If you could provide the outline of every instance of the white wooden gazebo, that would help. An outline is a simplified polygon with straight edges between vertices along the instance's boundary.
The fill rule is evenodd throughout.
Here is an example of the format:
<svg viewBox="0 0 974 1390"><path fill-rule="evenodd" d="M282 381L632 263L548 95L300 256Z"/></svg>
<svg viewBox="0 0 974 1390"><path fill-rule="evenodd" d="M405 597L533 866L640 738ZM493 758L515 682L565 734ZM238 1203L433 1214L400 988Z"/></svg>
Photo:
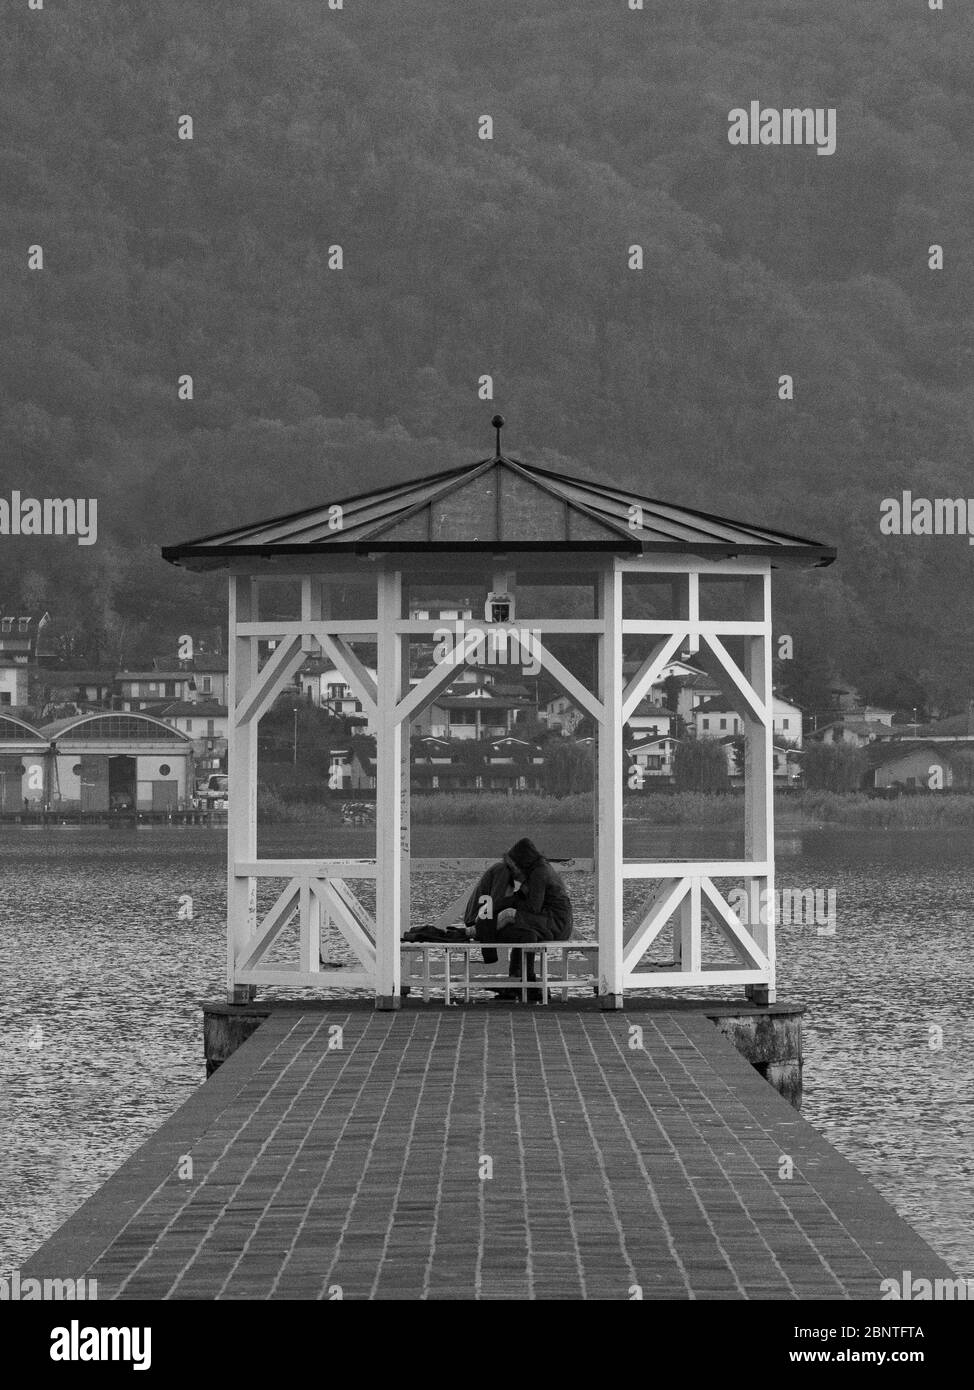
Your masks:
<svg viewBox="0 0 974 1390"><path fill-rule="evenodd" d="M260 985L370 990L378 1008L397 1008L401 1000L401 935L409 925L410 837L409 826L409 725L454 679L480 638L527 662L536 661L595 725L597 733L596 901L599 991L604 1008L621 1008L628 990L739 985L757 1002L773 1002L775 989L771 569L779 565L828 565L835 552L805 539L636 496L619 488L526 465L501 452L499 416L496 452L479 462L163 549L164 558L191 569L229 571L230 682L229 687L228 998L241 1003ZM745 722L745 851L740 860L632 861L623 855L624 724L668 664L684 650L710 675ZM375 859L259 859L257 852L257 729L259 720L309 657L324 657L340 671L378 730ZM486 594L485 620L444 643L442 618L410 618L410 589L433 582ZM319 940L325 918L338 925L360 964L356 971L330 969L320 961ZM585 681L550 649L564 635L585 636L594 646L596 681ZM263 616L261 592L285 580L301 598L288 616ZM267 960L270 947L297 916L299 956L285 969ZM623 931L623 886L626 879L646 881L647 897L638 921ZM674 932L675 962L663 971L645 966L648 949L667 926ZM718 928L734 959L716 968L702 958L705 921ZM437 642L437 659L418 683L410 683L409 644ZM576 596L578 613L554 617L542 594L548 587ZM259 917L257 883L262 877L285 882L270 910ZM718 882L746 885L754 910L737 914ZM375 917L355 897L354 883L375 879ZM623 643L642 646L639 668L623 681ZM733 617L707 617L716 593L737 603ZM375 649L375 680L355 647ZM366 616L346 612L342 597L352 591ZM648 607L639 594L653 594L656 616L637 616ZM738 639L742 662L728 651L727 640Z"/></svg>

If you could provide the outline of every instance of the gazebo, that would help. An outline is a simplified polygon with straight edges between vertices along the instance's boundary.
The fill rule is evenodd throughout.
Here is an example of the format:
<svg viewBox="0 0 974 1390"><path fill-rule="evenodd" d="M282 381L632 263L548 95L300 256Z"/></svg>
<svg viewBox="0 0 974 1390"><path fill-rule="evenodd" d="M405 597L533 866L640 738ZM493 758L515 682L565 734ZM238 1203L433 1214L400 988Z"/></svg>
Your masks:
<svg viewBox="0 0 974 1390"><path fill-rule="evenodd" d="M621 1008L628 990L740 985L756 1003L775 1001L771 570L782 565L808 567L831 563L834 549L799 537L638 496L617 487L528 465L503 452L498 415L495 453L477 462L162 549L164 559L195 570L224 569L229 575L228 999L243 1003L261 985L369 990L378 1008L397 1009L401 998L401 935L410 922L409 725L486 648L537 664L593 723L597 744L595 873L599 996L604 1008ZM672 661L687 650L743 719L745 732L744 853L738 860L632 860L623 856L624 724ZM371 859L259 859L257 851L257 728L260 719L309 658L325 658L341 672L376 729L376 849ZM410 594L434 581L484 595L484 621L448 625L433 615L411 618ZM326 916L340 928L360 964L356 971L331 969L320 961L320 929ZM298 958L285 969L268 964L268 950L295 916L299 922ZM589 677L553 651L564 638L583 639L593 648ZM645 967L647 951L667 926L673 930L674 962L664 970ZM716 927L734 958L715 967L702 958L704 924ZM636 921L623 928L624 881L643 880L648 894ZM412 643L436 644L431 669L411 682L409 656ZM260 917L256 884L263 878L285 880L274 904ZM738 914L719 881L744 883L753 910ZM354 894L353 883L375 879L374 918ZM641 646L637 668L624 680L623 644ZM282 583L295 597L290 612L266 600ZM375 650L374 680L356 644Z"/></svg>

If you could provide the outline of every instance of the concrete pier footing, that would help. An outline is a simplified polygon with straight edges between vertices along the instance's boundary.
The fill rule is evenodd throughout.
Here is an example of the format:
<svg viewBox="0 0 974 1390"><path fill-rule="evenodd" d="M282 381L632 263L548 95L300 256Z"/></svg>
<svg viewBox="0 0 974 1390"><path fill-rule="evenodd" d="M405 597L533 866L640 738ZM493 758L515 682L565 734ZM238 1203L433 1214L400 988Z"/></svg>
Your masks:
<svg viewBox="0 0 974 1390"><path fill-rule="evenodd" d="M802 1007L782 1003L770 1005L728 1005L715 1008L704 1006L703 1010L717 1028L767 1081L796 1109L801 1109L803 1056L802 1045Z"/></svg>

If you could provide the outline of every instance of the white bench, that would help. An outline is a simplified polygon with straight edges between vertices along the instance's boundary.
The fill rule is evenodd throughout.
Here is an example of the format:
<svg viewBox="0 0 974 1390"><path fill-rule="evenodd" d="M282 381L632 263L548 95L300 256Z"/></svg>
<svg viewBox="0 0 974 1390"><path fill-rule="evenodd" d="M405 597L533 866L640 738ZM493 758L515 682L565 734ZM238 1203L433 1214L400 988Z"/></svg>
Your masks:
<svg viewBox="0 0 974 1390"><path fill-rule="evenodd" d="M571 989L598 992L598 943L570 941L514 944L469 942L402 942L403 963L402 992L421 991L424 1002L428 1002L434 992L442 993L448 1006L456 995L469 1002L472 990L501 989L517 991L524 1003L530 990L541 990L541 1003L548 1004L551 994L560 995L563 1003ZM514 949L522 950L520 979L507 976L508 952ZM471 957L486 948L496 950L500 958L499 967L487 967L478 959L471 964ZM527 979L527 951L538 955L540 967L536 981ZM582 973L572 969L581 963L585 966Z"/></svg>

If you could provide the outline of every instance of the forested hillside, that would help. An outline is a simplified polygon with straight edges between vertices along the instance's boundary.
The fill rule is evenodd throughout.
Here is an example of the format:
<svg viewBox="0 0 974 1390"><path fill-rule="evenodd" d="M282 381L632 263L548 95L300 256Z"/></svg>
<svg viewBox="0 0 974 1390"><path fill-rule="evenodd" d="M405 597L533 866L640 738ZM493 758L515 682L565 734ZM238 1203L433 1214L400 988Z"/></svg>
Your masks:
<svg viewBox="0 0 974 1390"><path fill-rule="evenodd" d="M780 620L805 664L824 658L873 698L960 706L974 691L974 552L964 538L881 537L879 502L905 488L929 497L972 496L974 8L957 0L931 15L924 0L649 0L639 13L619 0L346 0L340 12L316 0L48 0L42 12L6 5L0 57L0 234L3 268L0 367L0 491L99 498L99 543L0 538L0 605L45 607L78 632L90 661L159 650L163 637L222 620L224 584L181 574L158 559L158 545L478 457L491 449L490 414L507 415L506 448L524 460L610 479L644 493L773 525L839 546L833 570L779 583ZM754 99L771 106L835 106L838 151L730 147L726 114ZM494 376L495 403L477 400L480 374ZM27 270L29 245L44 245L44 271ZM194 376L194 401L176 399L181 373ZM944 245L944 271L927 269L930 244ZM794 375L795 400L778 400L780 374ZM645 269L628 269L630 244L645 246ZM194 140L177 139L177 118L193 115ZM344 269L328 270L328 246L343 246ZM476 138L481 114L494 118L493 141Z"/></svg>

